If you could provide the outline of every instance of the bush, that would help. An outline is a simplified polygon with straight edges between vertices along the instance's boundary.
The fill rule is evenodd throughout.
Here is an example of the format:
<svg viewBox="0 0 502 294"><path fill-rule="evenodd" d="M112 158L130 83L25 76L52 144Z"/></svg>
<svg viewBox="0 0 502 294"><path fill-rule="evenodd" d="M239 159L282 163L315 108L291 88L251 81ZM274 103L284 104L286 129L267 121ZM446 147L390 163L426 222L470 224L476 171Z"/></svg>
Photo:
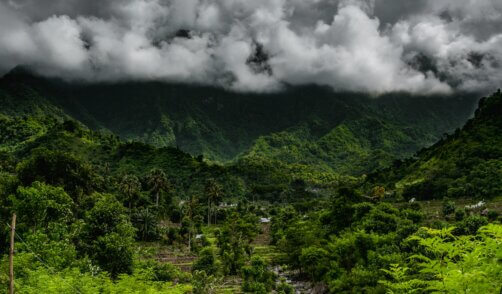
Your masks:
<svg viewBox="0 0 502 294"><path fill-rule="evenodd" d="M36 181L44 182L54 186L63 186L65 190L76 200L81 193L89 193L93 191L99 181L89 164L82 161L71 154L58 151L53 151L43 148L32 151L32 156L20 163L17 168L19 178L22 183L27 186Z"/></svg>
<svg viewBox="0 0 502 294"><path fill-rule="evenodd" d="M328 258L328 252L324 249L313 246L307 248L303 248L300 257L300 262L305 272L309 275L311 280L316 281L321 281L324 274L328 271L329 267Z"/></svg>
<svg viewBox="0 0 502 294"><path fill-rule="evenodd" d="M192 289L193 294L201 294L214 293L216 288L217 288L221 281L221 279L215 277L215 276L208 274L204 271L194 271L193 274L192 284L193 286L193 291Z"/></svg>
<svg viewBox="0 0 502 294"><path fill-rule="evenodd" d="M420 211L418 210L406 209L402 211L402 215L406 217L407 219L412 221L414 223L420 223L423 219L423 213Z"/></svg>
<svg viewBox="0 0 502 294"><path fill-rule="evenodd" d="M448 227L437 230L423 227L420 232L409 238L410 242L416 244L405 264L401 265L396 263L390 264L387 269L382 270L387 274L387 280L382 280L378 282L386 287L388 293L499 293L502 265L498 260L502 250L498 241L502 235L502 226L491 224L479 229L476 236L462 236L456 237L452 235L454 227Z"/></svg>
<svg viewBox="0 0 502 294"><path fill-rule="evenodd" d="M145 261L139 261L135 264L135 268L134 273L141 272L145 273L145 278L152 281L163 282L177 281L184 282L190 281L186 274L182 272L175 266L169 263L162 263L152 260L147 260Z"/></svg>
<svg viewBox="0 0 502 294"><path fill-rule="evenodd" d="M382 210L378 209L374 209L363 221L363 228L368 232L373 232L377 233L384 234L395 231L397 229L398 221L396 215L387 213Z"/></svg>
<svg viewBox="0 0 502 294"><path fill-rule="evenodd" d="M352 206L354 210L354 214L353 217L354 221L359 221L373 209L374 205L368 202L362 202L364 203L359 203Z"/></svg>
<svg viewBox="0 0 502 294"><path fill-rule="evenodd" d="M113 195L95 193L92 197L94 201L92 208L86 212L84 218L85 224L80 237L80 250L89 256L103 269L107 271L114 277L122 273L130 273L132 269L133 245L134 244L135 230L129 221L125 212L126 210L121 203L117 201Z"/></svg>
<svg viewBox="0 0 502 294"><path fill-rule="evenodd" d="M68 223L72 218L72 213L73 201L63 189L59 187L55 187L38 182L34 182L30 187L20 187L17 192L16 196L11 198L13 205L13 209L17 212L20 217L19 222L21 228L25 224L34 230L41 228L46 228L50 222Z"/></svg>
<svg viewBox="0 0 502 294"><path fill-rule="evenodd" d="M198 259L194 263L192 267L192 271L205 271L206 273L210 273L216 276L221 272L221 263L217 260L216 255L212 247L205 247L200 251Z"/></svg>
<svg viewBox="0 0 502 294"><path fill-rule="evenodd" d="M481 227L488 224L488 221L486 217L478 216L479 215L474 215L468 217L461 221L457 223L456 228L454 232L459 235L475 235L480 227Z"/></svg>
<svg viewBox="0 0 502 294"><path fill-rule="evenodd" d="M291 294L295 293L295 291L294 287L290 285L286 282L285 278L281 278L281 280L279 284L277 285L276 292L279 294Z"/></svg>
<svg viewBox="0 0 502 294"><path fill-rule="evenodd" d="M268 265L264 259L257 256L253 256L251 260L251 265L242 267L242 274L243 280L242 289L244 292L261 293L265 294L270 292L274 286L275 280L275 274L268 270Z"/></svg>
<svg viewBox="0 0 502 294"><path fill-rule="evenodd" d="M455 220L457 221L461 221L465 218L466 214L464 210L460 209L457 209L455 212Z"/></svg>
<svg viewBox="0 0 502 294"><path fill-rule="evenodd" d="M445 217L450 215L455 212L455 203L452 201L445 200L443 203L442 210L442 212Z"/></svg>
<svg viewBox="0 0 502 294"><path fill-rule="evenodd" d="M496 211L490 210L489 212L488 210L487 217L491 222L496 221L499 215L500 214Z"/></svg>

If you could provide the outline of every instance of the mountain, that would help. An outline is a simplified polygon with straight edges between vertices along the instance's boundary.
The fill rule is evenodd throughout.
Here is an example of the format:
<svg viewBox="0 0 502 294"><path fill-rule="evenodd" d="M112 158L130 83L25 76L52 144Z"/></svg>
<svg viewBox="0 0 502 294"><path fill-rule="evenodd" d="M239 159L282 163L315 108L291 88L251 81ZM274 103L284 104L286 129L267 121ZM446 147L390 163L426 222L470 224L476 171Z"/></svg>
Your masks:
<svg viewBox="0 0 502 294"><path fill-rule="evenodd" d="M479 105L474 117L467 122L464 127L445 137L431 147L423 149L417 153L416 157L403 161L396 161L391 168L373 174L369 176L370 181L386 185L391 188L396 188L402 192L404 197L408 198L415 197L419 199L426 199L447 197L454 198L468 198L491 199L502 195L502 95L500 91L489 97L483 98L479 101Z"/></svg>
<svg viewBox="0 0 502 294"><path fill-rule="evenodd" d="M47 113L51 119L74 118L95 130L109 131L126 140L141 141L159 147L176 147L193 155L202 155L210 160L222 162L234 161L255 162L272 160L284 164L300 164L322 172L358 175L384 167L397 158L405 158L421 148L433 144L445 133L453 130L465 122L472 113L477 99L468 95L451 97L425 97L406 94L389 94L376 98L365 94L343 93L333 93L330 89L316 86L290 87L283 92L259 94L231 92L212 87L151 82L124 82L105 84L78 84L38 77L19 67L1 79L0 90L4 116L9 113L8 109L20 109L28 113L35 111L24 106L12 106L13 101L38 108L37 112Z"/></svg>
<svg viewBox="0 0 502 294"><path fill-rule="evenodd" d="M321 283L315 288L333 292L386 292L383 283L390 289L409 289L410 285L421 291L442 282L431 278L431 268L419 264L419 272L407 273L406 268L418 265L412 259L430 260L420 254L424 247L403 248L403 244L439 242L447 252L459 247L474 248L490 257L499 256L496 244L501 201L491 201L488 207L466 213L451 201L444 202L447 209L456 216L442 215L424 203L407 203L387 191L396 190L406 198L433 199L444 197L495 197L501 194L502 155L500 130L502 126L502 97L500 93L480 100L478 109L465 126L405 160L394 160L412 153L461 121L462 114L468 117L474 99L467 97L414 97L396 94L372 99L363 95L341 95L316 87L295 88L279 94L256 95L229 93L218 89L154 83L130 83L110 85L75 85L59 81L43 79L23 73L13 73L0 80L0 222L7 223L14 212L17 216L16 289L57 289L63 280L84 291L92 292L103 284L102 292L123 292L132 285L150 287L157 293L173 291L174 281L188 293L208 280L206 272L222 277L242 274L242 284L231 285L230 292L248 287L252 272L266 273L273 285L275 274L268 269L276 264L295 273L306 272L301 280ZM481 293L496 289L500 271L491 269L497 258L481 259L482 263L471 266L471 251L450 255L448 285L459 285L459 267L479 276ZM223 158L225 147L231 162L223 164L205 159L193 150L208 150L217 158ZM0 251L8 249L9 228L5 225L0 231ZM149 141L151 132L157 132L157 146L138 141ZM197 100L196 95L218 93L209 99ZM357 177L352 176L376 169L380 171ZM120 139L115 133L123 132L127 140ZM445 272L440 269L434 272L435 277ZM159 117L166 123L159 128ZM191 155L181 149L193 149ZM191 273L181 273L187 266ZM402 271L396 264L407 266ZM259 223L270 218L271 223ZM25 270L19 264L30 265Z"/></svg>
<svg viewBox="0 0 502 294"><path fill-rule="evenodd" d="M63 110L45 98L44 94L25 84L14 82L11 77L0 78L0 150L10 150L26 143L32 141L46 133L51 127L69 117Z"/></svg>

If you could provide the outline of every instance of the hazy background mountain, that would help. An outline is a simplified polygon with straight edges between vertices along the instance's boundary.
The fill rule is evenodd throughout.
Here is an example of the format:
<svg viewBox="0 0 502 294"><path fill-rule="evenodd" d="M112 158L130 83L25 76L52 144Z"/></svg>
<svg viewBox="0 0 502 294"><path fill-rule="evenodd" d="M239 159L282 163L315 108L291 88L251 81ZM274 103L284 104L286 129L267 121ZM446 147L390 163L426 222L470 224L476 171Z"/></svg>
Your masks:
<svg viewBox="0 0 502 294"><path fill-rule="evenodd" d="M421 96L397 93L374 97L366 94L344 93L335 93L330 89L317 86L291 87L282 92L266 94L238 93L212 87L154 82L138 82L77 84L39 77L31 74L23 68L17 68L0 80L2 113L16 120L24 113L35 113L26 124L35 124L34 117L41 119L39 131L47 127L47 116L61 120L68 116L75 118L95 130L100 129L110 131L125 139L145 142L158 147L170 146L177 147L193 155L202 155L206 158L222 162L243 159L272 159L287 163L295 163L312 166L317 170L350 174L358 174L386 166L395 159L410 156L416 151L432 144L442 137L444 133L453 131L464 123L472 114L477 101L477 97L466 95L444 96ZM18 136L29 136L19 131Z"/></svg>

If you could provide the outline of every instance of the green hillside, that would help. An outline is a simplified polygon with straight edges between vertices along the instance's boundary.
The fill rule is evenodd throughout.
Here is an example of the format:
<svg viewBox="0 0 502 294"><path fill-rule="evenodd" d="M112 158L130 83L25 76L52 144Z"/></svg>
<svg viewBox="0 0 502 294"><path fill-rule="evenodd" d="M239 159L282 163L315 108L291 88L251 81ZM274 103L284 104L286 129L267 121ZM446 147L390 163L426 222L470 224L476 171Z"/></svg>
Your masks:
<svg viewBox="0 0 502 294"><path fill-rule="evenodd" d="M24 144L33 140L41 136L47 132L49 128L69 117L62 110L49 101L45 99L41 93L30 87L17 83L13 83L7 78L2 78L0 82L0 150L9 150L14 148L20 144Z"/></svg>
<svg viewBox="0 0 502 294"><path fill-rule="evenodd" d="M478 108L475 113L475 117L469 120L464 127L445 137L435 144L418 152L415 158L394 162L393 167L370 176L370 180L393 186L402 192L406 198L416 197L422 199L440 198L444 197L457 198L471 197L488 199L502 196L502 138L501 134L502 126L502 95L499 91L493 95L480 100Z"/></svg>
<svg viewBox="0 0 502 294"><path fill-rule="evenodd" d="M18 68L3 78L0 87L5 100L25 100L32 96L41 97L35 106L43 102L50 107L56 106L67 114L95 130L108 130L126 140L140 141L159 147L175 147L196 156L201 155L213 161L224 162L242 159L259 160L276 160L285 164L299 164L309 166L319 172L331 172L358 175L386 166L395 159L409 156L419 149L433 144L446 132L450 132L462 124L472 113L477 99L469 96L441 97L422 97L405 94L391 94L376 98L367 95L350 93L333 93L330 89L311 86L293 87L283 92L267 94L233 93L216 88L190 85L176 85L153 82L126 82L111 84L73 84L33 76L23 69Z"/></svg>
<svg viewBox="0 0 502 294"><path fill-rule="evenodd" d="M283 293L322 291L332 293L436 292L441 293L499 293L502 274L500 262L501 162L500 138L502 94L480 100L475 116L461 129L420 152L413 158L395 161L433 142L441 133L461 124L461 116L468 117L474 100L463 97L418 97L396 94L372 99L362 95L337 95L314 86L263 96L230 93L215 89L160 84L76 85L42 79L21 73L13 73L0 80L0 223L8 224L13 213L17 213L16 250L14 261L16 292L23 293ZM0 226L0 293L7 289L9 225ZM223 94L216 104L197 99L202 92ZM150 132L158 132L156 146L140 141L151 141ZM482 197L488 202L469 210ZM159 118L164 119L166 128L159 128ZM172 95L162 94L162 90L172 89ZM460 199L443 201L443 196ZM409 204L411 196L419 200Z"/></svg>

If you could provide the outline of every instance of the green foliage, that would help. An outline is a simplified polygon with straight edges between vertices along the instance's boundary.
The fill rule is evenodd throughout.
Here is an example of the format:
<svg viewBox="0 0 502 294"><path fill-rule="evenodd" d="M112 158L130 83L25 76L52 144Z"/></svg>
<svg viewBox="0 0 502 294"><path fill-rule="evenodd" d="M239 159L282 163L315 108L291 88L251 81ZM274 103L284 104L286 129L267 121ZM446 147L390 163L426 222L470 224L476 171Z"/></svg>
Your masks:
<svg viewBox="0 0 502 294"><path fill-rule="evenodd" d="M173 282L171 281L188 282L190 279L189 274L181 272L179 268L169 263L161 263L156 261L150 260L136 260L134 266L134 274L141 277L145 280L159 282Z"/></svg>
<svg viewBox="0 0 502 294"><path fill-rule="evenodd" d="M192 266L192 271L203 271L207 273L210 273L215 276L218 276L221 271L221 264L217 258L215 250L211 247L205 247L200 251L198 255L198 259L196 260Z"/></svg>
<svg viewBox="0 0 502 294"><path fill-rule="evenodd" d="M251 242L258 232L258 221L256 216L250 214L240 215L234 212L227 220L223 227L215 232L216 239L219 250L219 254L222 264L224 275L237 275L249 257L251 250L250 244Z"/></svg>
<svg viewBox="0 0 502 294"><path fill-rule="evenodd" d="M12 209L18 213L20 226L27 226L34 231L43 228L47 228L50 223L58 222L62 224L67 224L72 220L73 214L72 215L73 201L62 188L55 187L38 182L34 182L30 187L19 187L16 195L11 197Z"/></svg>
<svg viewBox="0 0 502 294"><path fill-rule="evenodd" d="M249 293L258 293L263 294L270 293L275 283L275 276L267 267L268 265L263 258L256 256L252 256L250 265L242 267L242 275L243 279L242 290Z"/></svg>
<svg viewBox="0 0 502 294"><path fill-rule="evenodd" d="M131 215L131 221L137 231L136 233L137 239L144 241L154 241L159 239L161 234L159 225L157 212L152 208L139 208L134 210Z"/></svg>
<svg viewBox="0 0 502 294"><path fill-rule="evenodd" d="M37 117L34 113L47 113L60 120L67 118L63 111L92 128L109 130L128 141L140 141L159 147L178 147L195 156L221 162L242 159L246 168L253 169L256 162L273 162L272 167L280 165L282 170L296 174L289 179L298 178L301 172L303 178L314 179L333 177L333 173L357 175L389 165L394 159L408 156L420 148L432 144L445 132L457 127L471 115L475 100L471 97L458 97L453 105L448 97L417 97L403 93L383 95L376 100L370 95L343 93L335 93L323 87L309 86L289 88L281 93L257 94L228 92L223 89L190 85L178 85L159 83L129 83L90 85L78 85L41 78L24 70L18 73L11 73L2 79L0 85L0 101L6 110L2 111L11 119L20 113L37 118L18 131L14 137L8 131L8 139L14 138L18 141L42 136L52 124ZM14 122L17 127L22 122ZM73 130L70 125L67 131Z"/></svg>
<svg viewBox="0 0 502 294"><path fill-rule="evenodd" d="M219 285L218 285L221 281L222 280L212 275L208 274L204 271L194 271L193 274L193 278L192 282L193 286L193 293L196 294L212 294L216 293L216 291Z"/></svg>
<svg viewBox="0 0 502 294"><path fill-rule="evenodd" d="M486 217L484 217L477 215L472 215L465 218L458 222L457 221L455 232L457 234L471 235L475 235L479 228L483 226L488 224L488 221Z"/></svg>
<svg viewBox="0 0 502 294"><path fill-rule="evenodd" d="M318 281L322 280L323 276L329 269L329 264L327 264L329 253L325 249L312 246L311 247L303 248L300 256L299 260L302 265L302 267L309 276L312 281Z"/></svg>
<svg viewBox="0 0 502 294"><path fill-rule="evenodd" d="M490 97L481 99L474 118L468 121L462 129L458 129L454 134L448 135L432 146L417 152L416 158L403 161L395 162L394 167L372 174L368 178L371 182L380 183L389 186L395 186L402 191L403 196L407 199L415 198L420 199L439 199L444 197L457 198L472 197L480 199L492 199L498 197L502 194L502 181L500 175L502 171L502 138L499 133L502 126L502 94L498 92Z"/></svg>
<svg viewBox="0 0 502 294"><path fill-rule="evenodd" d="M280 294L291 294L295 293L294 287L288 284L284 278L281 278L280 282L279 283L276 288L277 293Z"/></svg>
<svg viewBox="0 0 502 294"><path fill-rule="evenodd" d="M171 185L168 179L167 180L167 176L163 170L156 168L158 169L152 169L147 176L148 185L152 188L151 189L152 192L155 196L155 203L157 207L159 206L160 196L163 191L167 192L171 189ZM167 205L170 205L170 201L168 201Z"/></svg>
<svg viewBox="0 0 502 294"><path fill-rule="evenodd" d="M445 228L440 230L425 228L407 240L418 245L415 249L415 253L411 255L406 266L401 266L394 264L388 269L383 270L390 279L381 281L391 293L420 293L425 291L435 293L495 293L500 291L500 282L502 278L502 267L499 260L502 253L502 225L492 224L481 228L476 236L466 236L456 237L452 234L454 227Z"/></svg>
<svg viewBox="0 0 502 294"><path fill-rule="evenodd" d="M16 73L0 80L0 222L7 223L12 212L18 212L16 271L18 293L175 293L214 293L220 290L224 275L242 275L242 291L258 293L293 293L294 289L282 280L277 286L268 260L256 256L261 253L255 239L259 232L258 217L272 217L271 244L278 250L270 261L285 263L285 268L331 293L433 292L452 293L488 293L496 291L500 278L500 225L487 224L498 219L496 211L475 212L456 209L452 202L444 202L443 216L455 215L455 229L442 222L435 222L436 229L417 229L425 217L418 204L389 203L411 198L428 199L468 197L491 198L500 196L502 167L500 141L502 100L500 93L482 100L474 118L466 126L410 159L397 161L387 170L357 178L353 176L387 167L394 159L409 155L421 147L433 143L442 133L456 127L469 113L472 100L460 100L455 106L447 99L405 97L390 95L371 100L361 95L334 95L316 87L305 87L306 95L290 90L280 94L251 96L224 92L218 89L153 84L133 86L126 83L120 91L113 85L67 86ZM191 276L170 265L134 255L136 240L168 243L199 254L193 265L193 289L186 285ZM6 289L7 257L4 253L0 263L0 287ZM9 227L0 228L0 250L5 253ZM103 129L95 133L54 106L58 105L94 129ZM67 87L79 87L71 100L66 99ZM167 89L170 99L152 98ZM131 107L114 107L124 99L130 101ZM209 160L230 161L224 165L213 163ZM239 204L235 206L218 206L220 202ZM130 141L122 141L107 128ZM141 108L134 98L141 95ZM133 140L154 143L156 147ZM202 239L193 237L204 232Z"/></svg>
<svg viewBox="0 0 502 294"><path fill-rule="evenodd" d="M80 196L81 193L87 193L92 192L96 184L96 175L94 174L90 165L83 162L72 154L59 151L54 151L43 148L32 150L31 156L19 164L17 168L18 177L23 184L27 186L36 181L45 182L54 186L63 186L65 190L74 197Z"/></svg>
<svg viewBox="0 0 502 294"><path fill-rule="evenodd" d="M455 212L455 202L446 200L443 202L442 212L444 216L448 216Z"/></svg>
<svg viewBox="0 0 502 294"><path fill-rule="evenodd" d="M333 198L332 196L332 200L330 209L322 216L321 221L325 226L328 226L331 233L338 233L349 225L353 220L354 213L354 209L353 204L358 201L358 195L356 195L355 191L351 189L343 186Z"/></svg>
<svg viewBox="0 0 502 294"><path fill-rule="evenodd" d="M127 202L129 206L129 209L132 209L133 203L137 200L137 196L140 191L141 187L141 184L138 178L134 175L125 175L122 179L119 185L119 188L125 197L125 202Z"/></svg>
<svg viewBox="0 0 502 294"><path fill-rule="evenodd" d="M408 208L399 210L387 203L379 203L359 202L362 197L348 188L340 189L331 200L331 207L311 212L301 217L288 209L281 209L273 219L272 232L282 237L277 242L277 246L284 254L284 259L291 268L298 269L311 281L324 285L333 293L370 292L380 293L384 287L377 282L384 277L384 273L379 270L383 265L387 266L403 260L403 241L417 230L417 225L422 219L422 212ZM344 216L344 222L337 217ZM337 230L333 229L334 223Z"/></svg>
<svg viewBox="0 0 502 294"><path fill-rule="evenodd" d="M465 210L459 209L458 208L455 212L455 220L458 221L462 221L464 219L466 215Z"/></svg>
<svg viewBox="0 0 502 294"><path fill-rule="evenodd" d="M78 293L87 294L102 293L106 294L123 293L129 294L138 293L148 293L155 294L166 293L181 294L190 292L191 287L185 284L172 285L172 283L168 283L143 280L141 275L123 275L114 280L112 280L104 275L93 275L89 273L83 273L75 268L70 268L59 272L55 272L41 267L36 269L28 271L27 276L16 279L16 287L23 293L33 294L44 293L52 294L67 293Z"/></svg>
<svg viewBox="0 0 502 294"><path fill-rule="evenodd" d="M67 238L72 237L73 232L64 225L60 225L53 223L47 229L47 231L40 231L24 233L23 242L17 244L18 252L35 252L40 260L43 260L44 264L58 271L63 270L69 267L77 266L81 266L86 263L86 260L79 260L77 251L74 244Z"/></svg>
<svg viewBox="0 0 502 294"><path fill-rule="evenodd" d="M132 269L133 247L135 231L129 221L124 208L121 203L117 201L113 195L96 193L92 196L94 202L90 209L85 213L84 220L85 223L82 232L80 245L81 251L91 257L103 270L107 271L115 277L119 274L124 273L130 273Z"/></svg>

